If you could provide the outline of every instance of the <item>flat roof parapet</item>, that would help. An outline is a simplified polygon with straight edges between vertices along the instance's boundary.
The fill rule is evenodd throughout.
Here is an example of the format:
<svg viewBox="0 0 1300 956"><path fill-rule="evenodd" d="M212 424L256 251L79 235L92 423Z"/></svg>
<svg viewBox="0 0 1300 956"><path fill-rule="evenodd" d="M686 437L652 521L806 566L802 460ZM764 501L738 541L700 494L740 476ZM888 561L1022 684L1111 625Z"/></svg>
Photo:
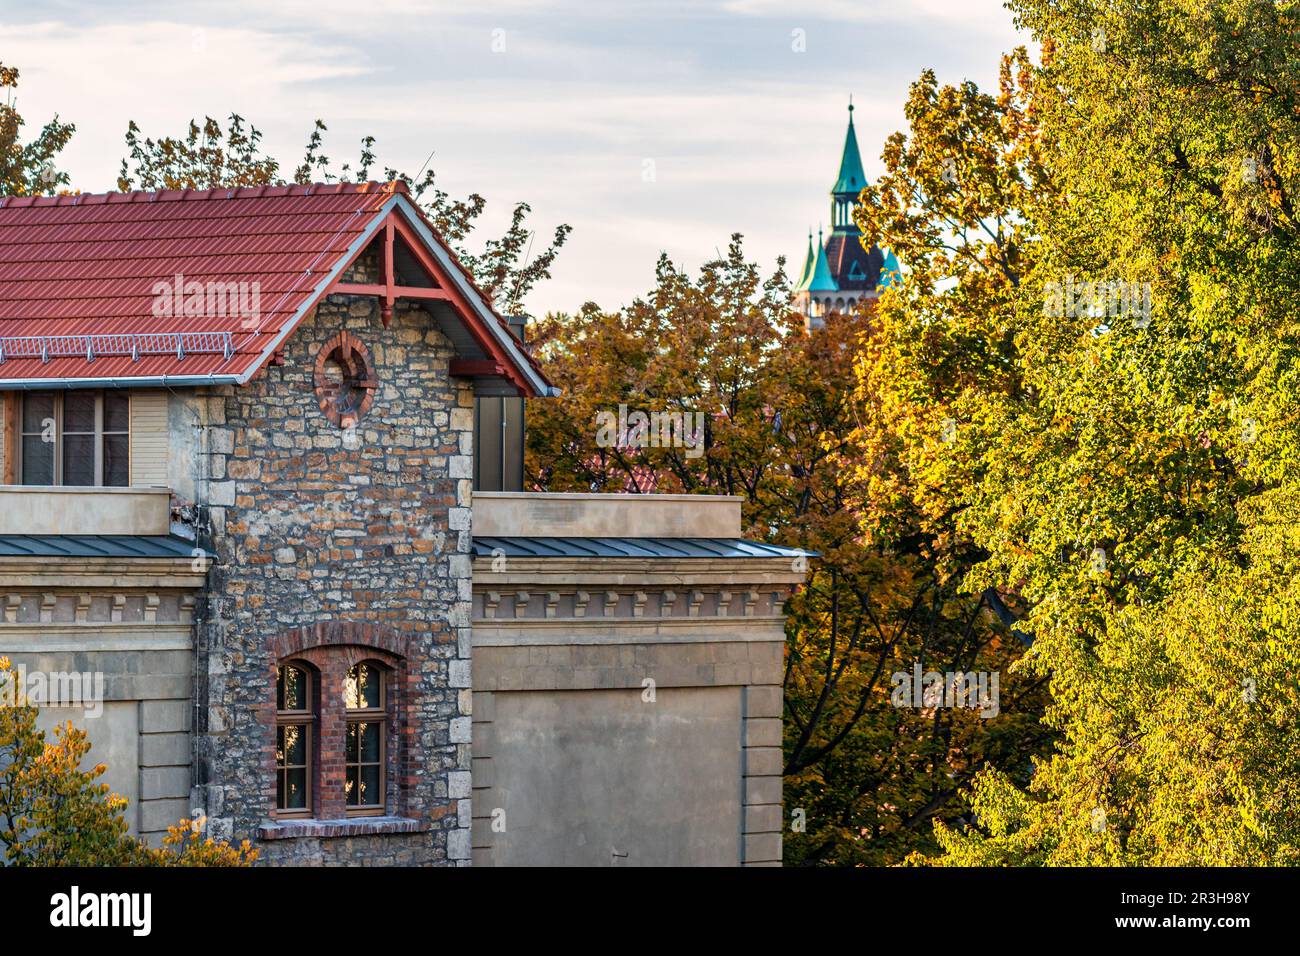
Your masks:
<svg viewBox="0 0 1300 956"><path fill-rule="evenodd" d="M674 538L741 538L741 500L740 496L499 492L473 492L473 533L478 537Z"/></svg>

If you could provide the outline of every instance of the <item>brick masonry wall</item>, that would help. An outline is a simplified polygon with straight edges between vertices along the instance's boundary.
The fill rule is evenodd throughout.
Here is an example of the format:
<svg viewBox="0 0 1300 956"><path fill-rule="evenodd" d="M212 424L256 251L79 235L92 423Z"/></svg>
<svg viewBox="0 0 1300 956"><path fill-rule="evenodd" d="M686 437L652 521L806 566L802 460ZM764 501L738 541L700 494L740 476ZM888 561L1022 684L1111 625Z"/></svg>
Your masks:
<svg viewBox="0 0 1300 956"><path fill-rule="evenodd" d="M202 474L196 484L203 540L218 554L197 631L195 803L205 809L213 836L260 839L263 862L323 865L469 863L470 682L469 678L470 534L473 402L470 385L449 379L450 344L422 308L399 303L386 330L376 300L330 297L285 342L282 361L242 388L213 390L206 400ZM274 747L275 663L289 635L312 629L351 660L370 658L395 663L391 676L398 701L388 728L388 804L384 818L348 818L354 826L289 824L270 828L275 800ZM368 349L378 380L372 405L351 434L329 421L316 395L313 366L321 346L346 330ZM331 793L316 808L321 817L335 818L340 803ZM323 670L322 694L333 694L338 667ZM353 281L372 281L372 260L353 270Z"/></svg>

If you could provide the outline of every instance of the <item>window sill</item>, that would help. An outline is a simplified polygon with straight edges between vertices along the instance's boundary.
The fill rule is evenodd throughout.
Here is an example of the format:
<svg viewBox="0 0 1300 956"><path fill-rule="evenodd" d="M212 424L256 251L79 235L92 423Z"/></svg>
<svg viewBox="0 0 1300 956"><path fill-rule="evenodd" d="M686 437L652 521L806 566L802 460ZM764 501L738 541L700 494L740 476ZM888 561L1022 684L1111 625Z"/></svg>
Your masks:
<svg viewBox="0 0 1300 956"><path fill-rule="evenodd" d="M305 838L330 838L374 835L405 834L425 832L431 829L431 822L394 816L375 816L325 820L311 819L288 819L264 823L259 828L259 837L263 840L271 840Z"/></svg>

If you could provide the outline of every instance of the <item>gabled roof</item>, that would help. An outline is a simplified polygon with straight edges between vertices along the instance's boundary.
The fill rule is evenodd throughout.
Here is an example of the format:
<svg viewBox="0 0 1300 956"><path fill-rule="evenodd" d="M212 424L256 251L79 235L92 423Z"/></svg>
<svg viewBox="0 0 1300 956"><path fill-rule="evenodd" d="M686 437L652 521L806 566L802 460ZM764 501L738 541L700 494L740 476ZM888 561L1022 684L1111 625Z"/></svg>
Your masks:
<svg viewBox="0 0 1300 956"><path fill-rule="evenodd" d="M831 194L858 194L867 184L855 132L852 115L853 107L850 102L849 108L849 122L838 175Z"/></svg>
<svg viewBox="0 0 1300 956"><path fill-rule="evenodd" d="M121 385L246 384L371 242L401 236L404 256L419 265L421 287L370 286L368 294L422 297L469 367L523 395L550 395L552 388L413 201L404 184L368 182L0 199L0 389L86 386L110 382ZM201 291L208 308L186 308L193 291Z"/></svg>

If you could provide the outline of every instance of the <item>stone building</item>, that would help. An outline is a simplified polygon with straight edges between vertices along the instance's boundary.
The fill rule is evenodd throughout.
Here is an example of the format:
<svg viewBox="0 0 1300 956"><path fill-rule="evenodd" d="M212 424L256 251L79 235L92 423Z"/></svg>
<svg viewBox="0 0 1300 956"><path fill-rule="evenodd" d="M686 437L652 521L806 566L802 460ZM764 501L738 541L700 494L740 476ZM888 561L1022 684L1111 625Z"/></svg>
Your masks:
<svg viewBox="0 0 1300 956"><path fill-rule="evenodd" d="M832 200L830 236L826 238L819 227L815 246L810 231L804 264L795 285L795 300L809 328L821 327L828 315L854 310L862 303L871 301L899 275L899 264L892 251L882 250L874 243L867 247L863 242L863 235L852 216L860 193L867 184L852 117L854 107L849 103L849 120L838 174L830 192Z"/></svg>
<svg viewBox="0 0 1300 956"><path fill-rule="evenodd" d="M522 494L500 427L522 418L521 399L554 400L555 389L400 185L371 183L0 199L0 652L24 667L46 719L83 722L137 833L156 840L178 818L200 814L213 836L256 841L264 864L775 864L780 862L783 601L803 577L803 554L741 539L739 500L733 498Z"/></svg>

